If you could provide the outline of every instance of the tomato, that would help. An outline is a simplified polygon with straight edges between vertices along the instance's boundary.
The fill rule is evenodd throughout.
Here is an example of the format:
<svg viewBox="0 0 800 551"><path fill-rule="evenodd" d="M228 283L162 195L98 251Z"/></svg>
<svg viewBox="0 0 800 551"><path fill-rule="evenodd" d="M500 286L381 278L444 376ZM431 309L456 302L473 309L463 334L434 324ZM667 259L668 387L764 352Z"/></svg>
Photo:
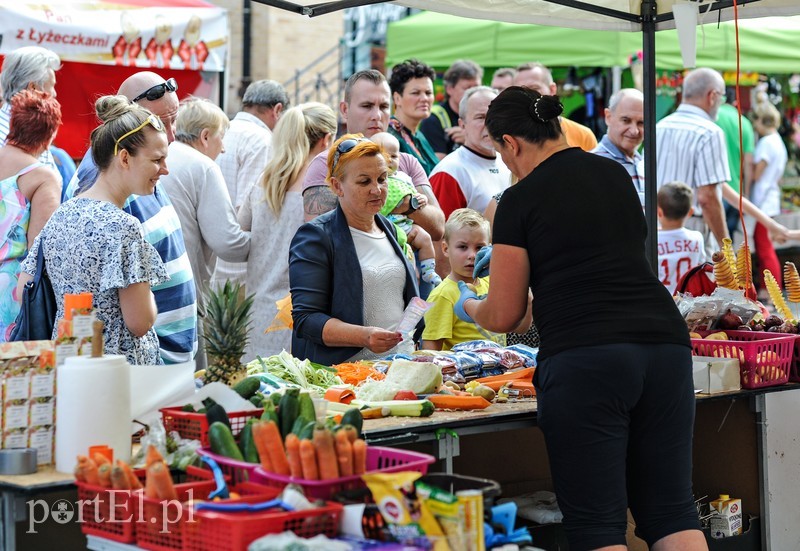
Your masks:
<svg viewBox="0 0 800 551"><path fill-rule="evenodd" d="M397 392L393 399L396 400L418 400L417 395L413 391L407 390L402 390Z"/></svg>

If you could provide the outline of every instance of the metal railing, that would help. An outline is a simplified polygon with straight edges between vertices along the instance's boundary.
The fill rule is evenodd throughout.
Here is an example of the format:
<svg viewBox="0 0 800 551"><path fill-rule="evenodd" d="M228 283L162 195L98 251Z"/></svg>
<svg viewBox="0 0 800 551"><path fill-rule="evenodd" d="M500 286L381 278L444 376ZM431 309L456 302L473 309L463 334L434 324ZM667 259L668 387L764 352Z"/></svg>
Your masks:
<svg viewBox="0 0 800 551"><path fill-rule="evenodd" d="M342 65L344 52L344 47L341 41L333 47L319 56L304 67L296 69L294 77L283 83L284 88L289 95L293 105L311 101L315 101L329 105L334 111L338 111L338 105L343 93Z"/></svg>

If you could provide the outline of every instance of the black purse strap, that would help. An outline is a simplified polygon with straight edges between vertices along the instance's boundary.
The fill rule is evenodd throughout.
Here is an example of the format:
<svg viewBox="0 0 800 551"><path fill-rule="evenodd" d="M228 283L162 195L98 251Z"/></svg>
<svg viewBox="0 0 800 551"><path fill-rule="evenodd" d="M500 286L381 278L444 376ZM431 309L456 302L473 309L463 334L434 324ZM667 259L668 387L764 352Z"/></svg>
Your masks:
<svg viewBox="0 0 800 551"><path fill-rule="evenodd" d="M39 246L37 252L36 270L33 281L37 284L40 280L44 271L44 267L45 261L43 251L44 239L40 238Z"/></svg>

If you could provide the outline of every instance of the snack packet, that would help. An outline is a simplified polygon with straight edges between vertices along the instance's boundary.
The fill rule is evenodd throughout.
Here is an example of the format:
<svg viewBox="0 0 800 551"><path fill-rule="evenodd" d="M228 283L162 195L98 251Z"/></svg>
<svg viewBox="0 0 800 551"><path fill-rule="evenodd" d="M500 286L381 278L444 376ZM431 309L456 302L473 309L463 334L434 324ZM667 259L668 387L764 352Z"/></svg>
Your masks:
<svg viewBox="0 0 800 551"><path fill-rule="evenodd" d="M419 546L425 548L432 541L434 551L450 551L451 549L437 520L417 493L415 483L422 475L417 472L398 472L396 473L379 473L365 474L361 477L367 485L388 527L390 534L401 544Z"/></svg>

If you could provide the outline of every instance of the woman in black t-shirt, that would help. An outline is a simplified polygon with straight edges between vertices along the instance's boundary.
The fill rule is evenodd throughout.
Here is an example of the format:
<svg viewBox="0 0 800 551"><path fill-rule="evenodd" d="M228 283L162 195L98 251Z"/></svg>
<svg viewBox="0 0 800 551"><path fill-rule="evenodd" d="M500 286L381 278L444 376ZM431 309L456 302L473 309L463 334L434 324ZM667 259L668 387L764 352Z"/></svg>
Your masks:
<svg viewBox="0 0 800 551"><path fill-rule="evenodd" d="M495 215L491 259L492 284L485 300L479 300L465 285L455 313L491 331L509 332L525 314L528 289L533 290L533 317L542 339L535 378L539 423L546 440L553 480L571 550L625 546L626 510L630 507L639 531L652 549L707 549L694 505L691 479L694 402L691 353L687 328L666 288L658 281L645 256L646 225L637 195L624 168L615 162L568 146L557 120L563 109L556 96L545 96L524 87L509 87L490 104L485 124L504 162L521 181L506 191Z"/></svg>

